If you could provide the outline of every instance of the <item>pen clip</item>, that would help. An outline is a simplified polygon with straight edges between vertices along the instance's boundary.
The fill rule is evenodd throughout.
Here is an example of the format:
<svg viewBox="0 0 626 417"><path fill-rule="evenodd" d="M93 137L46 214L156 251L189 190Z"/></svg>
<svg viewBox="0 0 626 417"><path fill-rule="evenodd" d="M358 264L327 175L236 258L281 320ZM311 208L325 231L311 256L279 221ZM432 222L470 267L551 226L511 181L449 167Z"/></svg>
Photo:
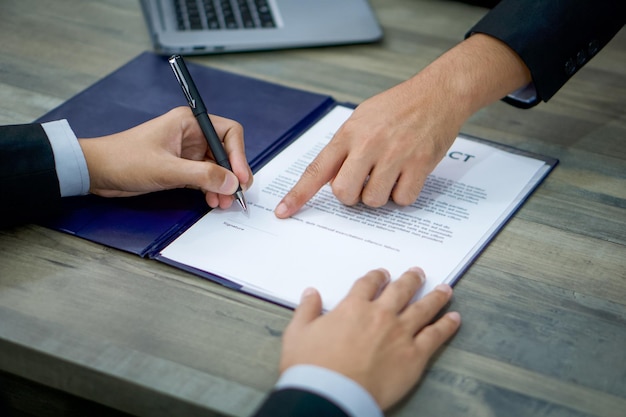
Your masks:
<svg viewBox="0 0 626 417"><path fill-rule="evenodd" d="M179 56L173 56L168 60L181 87L191 108L196 109L196 100L192 97L188 83L179 63Z"/></svg>

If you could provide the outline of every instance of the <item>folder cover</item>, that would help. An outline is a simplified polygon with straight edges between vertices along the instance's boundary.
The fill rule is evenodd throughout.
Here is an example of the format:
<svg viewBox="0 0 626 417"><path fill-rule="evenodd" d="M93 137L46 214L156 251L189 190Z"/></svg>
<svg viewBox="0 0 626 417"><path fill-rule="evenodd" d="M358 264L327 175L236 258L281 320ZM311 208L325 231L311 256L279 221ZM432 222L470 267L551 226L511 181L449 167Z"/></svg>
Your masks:
<svg viewBox="0 0 626 417"><path fill-rule="evenodd" d="M405 210L392 206L368 214L368 207L325 207L333 202L311 202L322 213L337 212L347 223L325 215L314 221L317 212L312 209L299 214L308 218L301 223L314 229L298 230L300 222L280 223L294 228L285 239L274 239L275 248L264 233L259 241L247 237L246 242L281 255L311 243L311 233L329 233L333 240L350 238L337 250L331 248L325 260L349 248L361 254L380 248L392 251L372 253L367 259L390 258L406 252L413 263L417 254L438 254L444 259L429 266L432 273L445 265L450 271L442 271L430 283L445 282L453 284L557 163L555 159L533 154L477 138L460 135L454 145L460 147L463 155L480 156L480 162L466 164L463 168L457 164L459 149L453 149L432 174L433 185L426 185L419 200ZM46 222L45 226L112 247L169 264L230 287L283 305L294 306L303 288L297 288L287 295L287 281L291 286L303 284L291 276L292 269L286 261L286 277L276 280L276 264L254 262L254 272L222 270L214 264L226 259L225 255L210 262L207 254L193 252L199 249L194 238L228 240L234 237L220 229L225 223L212 224L211 219L231 215L227 210L210 213L203 194L198 190L179 189L126 198L104 198L92 195L63 199L62 215ZM267 179L267 173L285 164L285 158L301 160L303 165L311 147L322 138L328 139L352 111L353 106L339 103L329 96L292 88L195 64L189 62L187 66L204 100L209 112L236 120L243 125L248 161L261 186ZM96 137L122 131L160 115L177 106L188 106L166 58L149 52L145 52L39 119L38 123L66 118L79 138ZM347 257L358 265L344 276L354 278L362 266L362 256ZM249 219L237 219L239 229L252 234L259 232L258 224L251 228L245 224ZM388 233L373 241L380 232L371 231L373 217ZM330 273L317 271L309 281L324 286L321 277L331 277ZM333 277L325 297L340 297ZM465 192L483 205L480 210L473 206L462 206L468 198ZM320 221L333 222L333 227L318 227ZM505 170L514 162L519 169L512 173ZM264 202L263 208L273 207L278 201ZM293 152L301 147L307 150L301 155ZM478 221L469 221L470 212L477 216ZM484 190L479 199L474 194L475 190ZM453 241L451 251L442 244ZM287 259L297 263L298 253ZM304 240L293 246L292 242L303 236ZM272 230L277 233L278 224L272 224ZM256 216L257 221L264 222L264 216ZM456 262L450 262L452 253L456 255Z"/></svg>
<svg viewBox="0 0 626 417"><path fill-rule="evenodd" d="M332 97L292 88L188 62L188 67L210 113L233 119L243 124L248 162L254 172L336 104ZM65 232L112 247L143 256L151 256L209 210L202 193L196 190L181 189L160 192L134 197L109 199L91 195L64 199L60 216L46 222L45 226ZM186 102L166 57L149 52L144 52L117 70L38 119L38 123L66 118L78 138L96 137L125 130L158 116L177 106L187 106Z"/></svg>

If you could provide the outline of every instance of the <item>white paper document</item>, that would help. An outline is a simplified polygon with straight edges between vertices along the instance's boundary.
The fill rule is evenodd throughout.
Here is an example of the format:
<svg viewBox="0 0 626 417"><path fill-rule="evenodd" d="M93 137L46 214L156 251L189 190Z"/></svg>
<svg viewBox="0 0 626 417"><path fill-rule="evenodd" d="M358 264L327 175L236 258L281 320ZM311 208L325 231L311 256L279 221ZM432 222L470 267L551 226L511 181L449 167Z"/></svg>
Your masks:
<svg viewBox="0 0 626 417"><path fill-rule="evenodd" d="M212 210L162 251L161 258L221 277L242 286L242 290L291 307L296 306L304 289L313 286L321 292L325 310L332 309L348 292L354 281L373 268L385 267L395 279L411 266L421 266L426 273L427 281L419 296L429 292L438 283L453 283L550 169L550 165L543 160L520 155L490 144L461 137L457 138L445 157L429 177L417 201L406 208L390 203L381 208L370 208L364 205L345 206L338 202L327 185L292 218L279 221L272 212L281 199L295 184L306 167L332 137L334 133L351 114L352 109L339 105L256 173L253 187L246 192L250 214L243 214L235 203L230 210Z"/></svg>

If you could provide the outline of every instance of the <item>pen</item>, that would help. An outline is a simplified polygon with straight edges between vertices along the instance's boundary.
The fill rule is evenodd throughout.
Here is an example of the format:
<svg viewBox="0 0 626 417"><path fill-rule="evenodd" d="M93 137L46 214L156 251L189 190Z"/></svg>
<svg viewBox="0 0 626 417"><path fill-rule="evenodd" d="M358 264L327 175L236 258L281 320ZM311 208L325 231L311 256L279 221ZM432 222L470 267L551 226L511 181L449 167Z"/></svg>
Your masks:
<svg viewBox="0 0 626 417"><path fill-rule="evenodd" d="M180 55L174 55L169 58L169 62L180 85L191 109L201 128L210 149L217 163L221 166L231 171L233 171L222 143L218 136L210 120L204 103L194 83L183 59ZM239 204L244 212L247 212L247 203L240 185L234 195Z"/></svg>

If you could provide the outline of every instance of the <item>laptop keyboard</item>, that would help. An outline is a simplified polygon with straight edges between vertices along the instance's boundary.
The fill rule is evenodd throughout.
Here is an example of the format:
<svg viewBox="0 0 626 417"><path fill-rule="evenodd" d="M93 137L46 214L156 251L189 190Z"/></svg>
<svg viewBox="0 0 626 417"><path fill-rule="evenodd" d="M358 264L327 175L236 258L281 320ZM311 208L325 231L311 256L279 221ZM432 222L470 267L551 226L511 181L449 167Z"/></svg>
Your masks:
<svg viewBox="0 0 626 417"><path fill-rule="evenodd" d="M178 30L207 30L235 29L274 28L276 24L268 0L173 0L176 11Z"/></svg>

